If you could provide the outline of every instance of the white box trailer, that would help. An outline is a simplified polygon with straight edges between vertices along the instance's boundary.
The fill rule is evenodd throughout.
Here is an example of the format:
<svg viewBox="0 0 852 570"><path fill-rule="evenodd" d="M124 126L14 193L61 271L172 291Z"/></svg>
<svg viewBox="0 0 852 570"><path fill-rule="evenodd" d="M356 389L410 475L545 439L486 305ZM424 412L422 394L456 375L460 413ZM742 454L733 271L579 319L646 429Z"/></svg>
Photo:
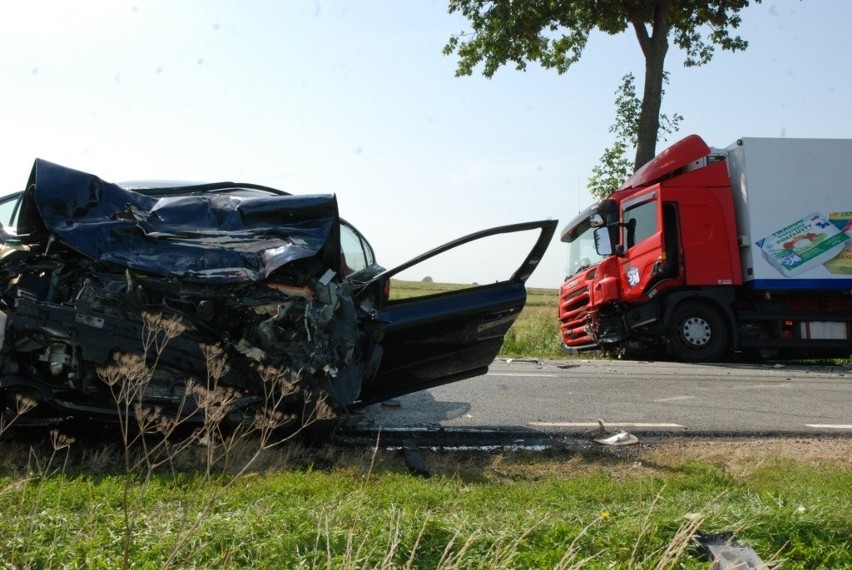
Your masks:
<svg viewBox="0 0 852 570"><path fill-rule="evenodd" d="M725 150L734 198L741 250L743 278L752 288L771 290L812 289L852 290L852 190L850 182L852 167L852 139L795 139L741 138Z"/></svg>

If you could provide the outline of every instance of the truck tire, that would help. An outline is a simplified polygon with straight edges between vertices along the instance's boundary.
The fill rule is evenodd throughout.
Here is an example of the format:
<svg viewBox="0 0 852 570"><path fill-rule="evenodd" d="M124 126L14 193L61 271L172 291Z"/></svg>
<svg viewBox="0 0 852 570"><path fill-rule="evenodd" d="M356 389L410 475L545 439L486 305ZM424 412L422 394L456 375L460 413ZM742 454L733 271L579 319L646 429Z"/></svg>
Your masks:
<svg viewBox="0 0 852 570"><path fill-rule="evenodd" d="M669 341L672 354L677 360L685 362L703 362L716 360L724 354L728 345L728 329L724 318L719 311L706 303L694 301L683 301L675 309L670 320Z"/></svg>

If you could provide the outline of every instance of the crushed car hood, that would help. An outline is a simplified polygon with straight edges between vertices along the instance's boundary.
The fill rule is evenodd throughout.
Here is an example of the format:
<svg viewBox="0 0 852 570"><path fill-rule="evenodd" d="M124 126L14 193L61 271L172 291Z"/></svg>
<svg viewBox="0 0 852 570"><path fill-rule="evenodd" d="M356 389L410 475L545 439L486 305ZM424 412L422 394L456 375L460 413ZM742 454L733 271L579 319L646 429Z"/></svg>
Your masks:
<svg viewBox="0 0 852 570"><path fill-rule="evenodd" d="M52 234L71 248L93 259L164 277L173 276L189 282L224 283L255 282L266 279L277 269L296 260L319 256L331 267L339 256L338 211L335 195L286 196L282 195L242 197L223 194L205 194L185 196L151 196L104 181L94 175L37 159L31 173L21 210L19 232Z"/></svg>

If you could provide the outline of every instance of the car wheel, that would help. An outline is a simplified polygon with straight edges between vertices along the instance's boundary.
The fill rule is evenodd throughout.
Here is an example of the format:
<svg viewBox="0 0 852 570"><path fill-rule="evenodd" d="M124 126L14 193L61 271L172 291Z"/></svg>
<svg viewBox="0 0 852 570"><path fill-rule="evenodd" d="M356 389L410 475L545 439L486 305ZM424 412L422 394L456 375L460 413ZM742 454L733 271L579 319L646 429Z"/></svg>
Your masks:
<svg viewBox="0 0 852 570"><path fill-rule="evenodd" d="M729 335L725 319L718 310L705 303L693 301L686 301L679 304L674 311L670 323L669 338L672 354L678 360L686 362L698 362L711 361L719 358L727 349Z"/></svg>

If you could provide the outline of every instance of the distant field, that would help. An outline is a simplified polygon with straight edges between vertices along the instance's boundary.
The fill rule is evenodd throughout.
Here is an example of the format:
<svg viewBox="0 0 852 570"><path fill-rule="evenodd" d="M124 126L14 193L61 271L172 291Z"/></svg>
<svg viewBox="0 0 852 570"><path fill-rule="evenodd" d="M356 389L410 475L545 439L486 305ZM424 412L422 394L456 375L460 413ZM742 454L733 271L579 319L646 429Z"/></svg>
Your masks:
<svg viewBox="0 0 852 570"><path fill-rule="evenodd" d="M558 289L542 288L527 288L527 307L548 307L553 308L555 317L558 297Z"/></svg>
<svg viewBox="0 0 852 570"><path fill-rule="evenodd" d="M396 280L391 279L391 299L401 299L435 294L447 291L458 290L472 287L474 284L462 284ZM556 308L558 289L538 288L527 288L527 307L551 307Z"/></svg>

